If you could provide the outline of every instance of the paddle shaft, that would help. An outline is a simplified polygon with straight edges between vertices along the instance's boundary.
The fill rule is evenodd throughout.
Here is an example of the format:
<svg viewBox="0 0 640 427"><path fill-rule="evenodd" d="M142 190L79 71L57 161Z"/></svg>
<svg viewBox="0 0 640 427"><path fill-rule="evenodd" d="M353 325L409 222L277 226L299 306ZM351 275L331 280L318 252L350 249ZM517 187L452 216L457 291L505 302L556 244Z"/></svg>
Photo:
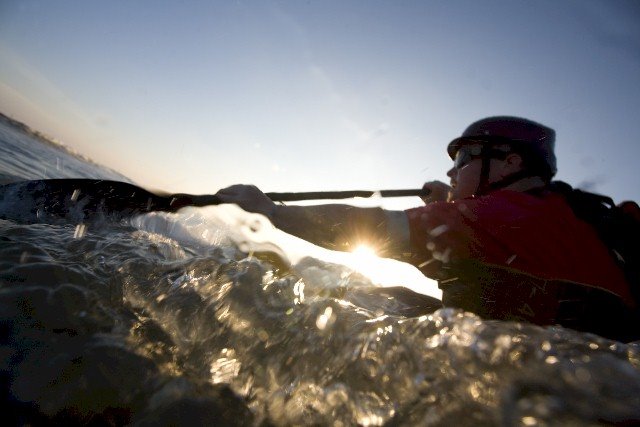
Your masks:
<svg viewBox="0 0 640 427"><path fill-rule="evenodd" d="M89 179L50 179L44 180L23 181L0 186L0 218L22 220L29 222L60 218L82 221L111 216L124 217L140 213L159 211L172 212L187 206L204 206L222 204L216 195L202 195L176 194L162 195L150 192L133 184L116 181ZM265 193L275 202L327 199L342 199L358 197L371 197L375 195L382 197L424 196L429 194L428 190L416 189L405 190L304 192L292 193Z"/></svg>
<svg viewBox="0 0 640 427"><path fill-rule="evenodd" d="M427 196L431 191L424 189L401 189L397 190L367 191L363 190L339 191L294 192L269 192L265 193L269 198L275 202L305 201L310 200L331 200L355 198L367 198L375 196L384 197L398 197L421 196ZM203 206L220 204L221 202L217 196L209 195L172 194L174 195L164 196L172 199L171 206Z"/></svg>

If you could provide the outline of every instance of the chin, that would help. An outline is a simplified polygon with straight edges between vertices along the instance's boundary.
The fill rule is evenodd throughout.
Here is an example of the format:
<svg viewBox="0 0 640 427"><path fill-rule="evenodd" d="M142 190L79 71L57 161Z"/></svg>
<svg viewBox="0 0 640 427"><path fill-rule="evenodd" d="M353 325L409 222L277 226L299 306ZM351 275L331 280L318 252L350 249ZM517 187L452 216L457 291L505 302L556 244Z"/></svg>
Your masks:
<svg viewBox="0 0 640 427"><path fill-rule="evenodd" d="M474 194L466 194L470 192L467 192L461 191L457 188L453 188L449 195L448 201L453 201L470 197Z"/></svg>

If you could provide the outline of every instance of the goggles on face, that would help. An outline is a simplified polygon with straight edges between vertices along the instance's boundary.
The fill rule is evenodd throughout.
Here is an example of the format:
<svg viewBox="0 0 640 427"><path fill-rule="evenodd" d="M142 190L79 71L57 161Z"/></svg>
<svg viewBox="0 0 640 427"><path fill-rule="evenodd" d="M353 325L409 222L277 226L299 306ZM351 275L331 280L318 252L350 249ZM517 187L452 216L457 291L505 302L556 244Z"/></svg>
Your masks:
<svg viewBox="0 0 640 427"><path fill-rule="evenodd" d="M482 143L486 143L486 141L479 141L469 140L470 144L461 146L456 153L454 160L454 168L459 169L467 165L473 160L477 158L487 157L491 158L504 159L509 151L505 146L506 150L488 147L480 145Z"/></svg>
<svg viewBox="0 0 640 427"><path fill-rule="evenodd" d="M454 168L459 169L465 166L469 163L476 158L479 158L482 153L482 147L477 145L469 145L460 147L456 153L454 160Z"/></svg>

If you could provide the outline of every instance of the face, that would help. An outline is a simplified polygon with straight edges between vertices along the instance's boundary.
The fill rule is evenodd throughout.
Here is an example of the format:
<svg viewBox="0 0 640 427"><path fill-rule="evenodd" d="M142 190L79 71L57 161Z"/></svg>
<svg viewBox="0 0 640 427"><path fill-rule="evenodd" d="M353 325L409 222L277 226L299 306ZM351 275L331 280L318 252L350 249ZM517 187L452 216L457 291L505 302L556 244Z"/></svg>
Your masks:
<svg viewBox="0 0 640 427"><path fill-rule="evenodd" d="M478 157L471 157L462 162L456 161L451 169L447 173L450 179L451 190L449 200L456 200L473 196L478 189L480 182L482 167L482 160ZM496 182L520 169L521 165L521 159L519 155L515 154L510 154L503 160L491 159L488 180L490 182Z"/></svg>
<svg viewBox="0 0 640 427"><path fill-rule="evenodd" d="M459 168L453 167L446 173L450 180L451 189L449 197L450 200L456 200L473 196L477 190L479 185L482 163L481 159L477 158Z"/></svg>

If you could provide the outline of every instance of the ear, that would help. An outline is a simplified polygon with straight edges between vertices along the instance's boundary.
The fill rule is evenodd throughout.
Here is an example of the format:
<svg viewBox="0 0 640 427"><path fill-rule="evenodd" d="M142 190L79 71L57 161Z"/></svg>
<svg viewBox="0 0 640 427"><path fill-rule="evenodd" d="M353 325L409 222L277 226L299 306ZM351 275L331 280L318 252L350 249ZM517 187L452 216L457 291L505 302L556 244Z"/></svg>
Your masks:
<svg viewBox="0 0 640 427"><path fill-rule="evenodd" d="M519 171L523 168L523 159L519 154L515 153L508 153L502 164L502 168L501 173L502 171L503 176L507 176Z"/></svg>

